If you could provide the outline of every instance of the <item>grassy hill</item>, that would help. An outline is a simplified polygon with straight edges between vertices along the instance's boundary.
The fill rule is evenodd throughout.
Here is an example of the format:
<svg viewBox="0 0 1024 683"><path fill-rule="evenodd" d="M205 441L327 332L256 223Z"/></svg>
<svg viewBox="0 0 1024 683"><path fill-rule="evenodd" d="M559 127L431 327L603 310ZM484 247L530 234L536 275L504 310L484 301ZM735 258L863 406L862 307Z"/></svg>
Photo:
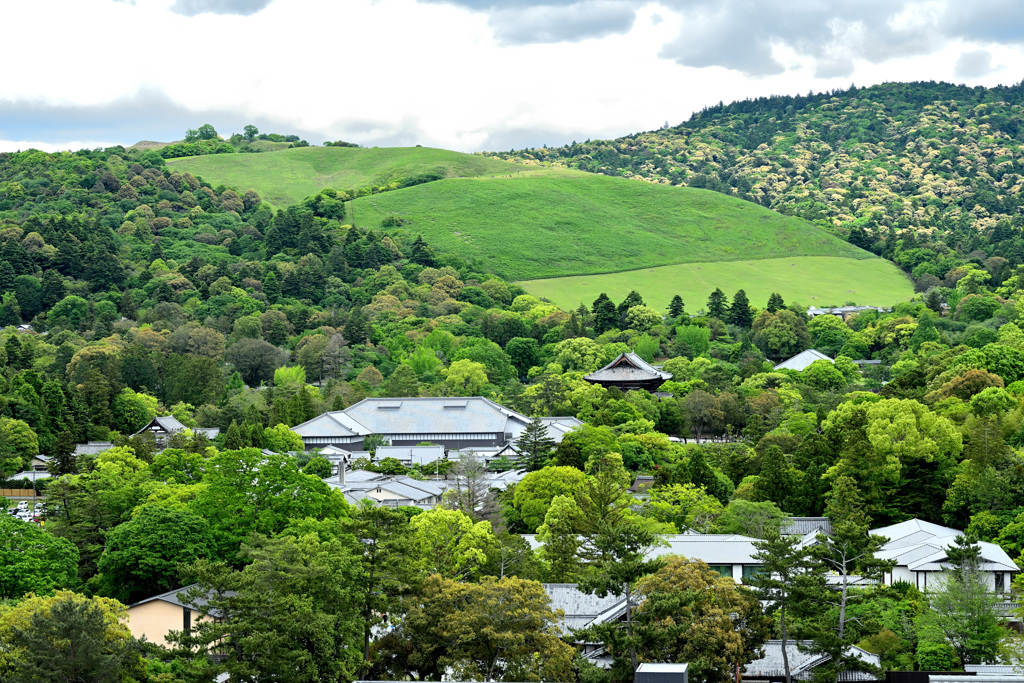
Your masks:
<svg viewBox="0 0 1024 683"><path fill-rule="evenodd" d="M385 219L400 219L405 229L444 250L483 260L493 271L504 277L521 280L560 276L617 272L671 264L803 256L830 256L864 260L873 256L819 229L804 220L784 216L751 203L704 190L670 187L566 170L540 169L502 176L445 180L357 199L352 204L350 216L361 227L379 227Z"/></svg>
<svg viewBox="0 0 1024 683"><path fill-rule="evenodd" d="M384 184L392 180L428 173L437 173L447 178L507 173L518 166L484 157L431 148L379 148L303 147L276 151L272 153L212 155L172 159L167 162L172 169L202 177L212 183L241 189L255 189L265 201L279 208L294 204L326 187L342 190Z"/></svg>
<svg viewBox="0 0 1024 683"><path fill-rule="evenodd" d="M1020 184L1024 169L1024 84L993 88L958 86L944 82L893 83L801 96L774 96L707 108L678 126L605 140L589 140L557 148L532 149L496 155L528 164L546 163L616 176L710 189L742 197L787 214L800 216L845 235L850 230L852 241L894 259L896 236L915 231L920 239L944 242L932 251L954 248L966 255L979 246L975 238L992 243L988 253L1019 262L1024 256L1022 236L1024 199Z"/></svg>
<svg viewBox="0 0 1024 683"><path fill-rule="evenodd" d="M796 302L808 306L831 306L854 302L861 305L887 306L912 297L914 293L910 280L891 262L880 259L862 260L812 256L749 261L683 264L618 273L543 279L519 282L530 294L547 298L567 311L583 303L589 307L600 292L605 292L616 302L623 300L630 291L636 290L650 306L666 309L672 296L679 294L692 314L705 307L708 295L718 286L730 296L738 289L743 288L754 305L764 307L771 293L778 292L788 302Z"/></svg>

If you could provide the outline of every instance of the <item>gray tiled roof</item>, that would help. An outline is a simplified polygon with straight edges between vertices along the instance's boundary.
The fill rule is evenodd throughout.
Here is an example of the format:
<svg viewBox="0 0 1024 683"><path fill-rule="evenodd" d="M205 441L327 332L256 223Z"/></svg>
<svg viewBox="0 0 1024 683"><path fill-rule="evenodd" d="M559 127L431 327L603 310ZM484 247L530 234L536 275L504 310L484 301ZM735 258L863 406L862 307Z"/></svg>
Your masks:
<svg viewBox="0 0 1024 683"><path fill-rule="evenodd" d="M444 397L387 399L368 398L346 409L345 413L372 433L388 434L467 433L492 433L501 434L513 430L507 428L509 421L518 422L522 425L529 424L529 418L482 397L450 398Z"/></svg>
<svg viewBox="0 0 1024 683"><path fill-rule="evenodd" d="M964 667L965 672L983 674L1006 675L1015 675L1019 676L1024 675L1024 664L1020 665L988 664L965 664Z"/></svg>
<svg viewBox="0 0 1024 683"><path fill-rule="evenodd" d="M784 666L782 656L781 640L768 640L764 646L764 656L747 664L743 669L743 676L752 678L784 676ZM808 680L813 669L828 660L828 656L799 651L798 641L788 640L786 649L791 674L801 680ZM852 646L847 652L866 662L879 666L880 656ZM845 672L840 678L845 681L858 680L875 680L872 675L861 672ZM809 641L804 641L803 645L808 645Z"/></svg>
<svg viewBox="0 0 1024 683"><path fill-rule="evenodd" d="M393 458L402 462L409 462L413 464L424 464L444 459L445 455L445 448L439 444L429 446L379 446L375 453L375 460L379 461L385 458Z"/></svg>
<svg viewBox="0 0 1024 683"><path fill-rule="evenodd" d="M604 367L584 377L587 381L617 381L622 382L635 381L668 380L672 378L672 374L660 371L632 352L624 352Z"/></svg>
<svg viewBox="0 0 1024 683"><path fill-rule="evenodd" d="M93 455L101 453L114 447L111 442L94 442L92 441L85 444L77 444L74 453L76 455Z"/></svg>
<svg viewBox="0 0 1024 683"><path fill-rule="evenodd" d="M898 566L904 566L913 571L939 571L947 567L947 550L963 532L954 529L916 519L912 519L896 524L871 530L871 534L885 537L890 540L876 554L879 558L896 560ZM978 545L981 551L981 561L980 567L983 571L1016 572L1020 570L1007 553L999 545L979 540Z"/></svg>
<svg viewBox="0 0 1024 683"><path fill-rule="evenodd" d="M708 564L761 564L752 557L757 551L753 544L757 539L739 535L699 534L676 534L662 536L668 545L654 548L651 552L652 556L678 555L691 559L699 559Z"/></svg>
<svg viewBox="0 0 1024 683"><path fill-rule="evenodd" d="M20 480L24 479L35 480L39 480L51 478L52 475L47 471L43 470L28 470L13 474L6 479L11 480Z"/></svg>
<svg viewBox="0 0 1024 683"><path fill-rule="evenodd" d="M832 527L831 520L827 517L791 517L787 523L782 526L781 533L784 535L796 535L803 536L820 531L828 535L832 534Z"/></svg>
<svg viewBox="0 0 1024 683"><path fill-rule="evenodd" d="M560 625L565 629L577 629L585 627L599 615L607 611L624 600L620 596L609 595L603 598L580 591L576 584L541 584L551 600L551 606L553 610L563 610L565 614L563 621Z"/></svg>

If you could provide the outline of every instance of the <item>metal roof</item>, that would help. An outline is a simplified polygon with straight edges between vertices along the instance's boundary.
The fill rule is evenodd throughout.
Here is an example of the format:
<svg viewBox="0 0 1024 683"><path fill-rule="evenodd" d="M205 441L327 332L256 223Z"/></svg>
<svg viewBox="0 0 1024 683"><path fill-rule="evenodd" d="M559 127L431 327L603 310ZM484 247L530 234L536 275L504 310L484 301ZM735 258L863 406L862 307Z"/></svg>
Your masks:
<svg viewBox="0 0 1024 683"><path fill-rule="evenodd" d="M349 416L343 411L325 412L319 416L292 428L292 431L303 437L340 437L365 436L374 433Z"/></svg>
<svg viewBox="0 0 1024 683"><path fill-rule="evenodd" d="M787 369L802 371L814 362L818 360L826 360L830 362L834 362L834 360L826 355L813 349L808 349L780 363L774 367L774 370Z"/></svg>
<svg viewBox="0 0 1024 683"><path fill-rule="evenodd" d="M385 458L393 458L402 462L409 462L413 464L425 464L444 459L445 453L444 447L440 445L432 445L430 446L380 446L376 449L375 460L379 461Z"/></svg>
<svg viewBox="0 0 1024 683"><path fill-rule="evenodd" d="M625 602L622 597L609 594L603 598L583 592L575 584L567 583L548 583L542 585L551 600L551 609L564 611L564 617L560 625L563 629L581 629L593 622L598 616L619 604Z"/></svg>
<svg viewBox="0 0 1024 683"><path fill-rule="evenodd" d="M827 517L791 517L786 524L782 526L781 533L784 535L794 535L805 536L808 534L815 534L820 531L831 536L832 530L832 525L831 520Z"/></svg>
<svg viewBox="0 0 1024 683"><path fill-rule="evenodd" d="M890 540L876 553L879 558L896 560L898 566L904 566L913 571L940 571L949 567L947 560L947 549L954 544L961 531L917 519L912 519L896 524L871 530L871 534L885 537ZM1006 552L996 544L978 541L982 561L978 567L984 571L1018 572L1019 568Z"/></svg>
<svg viewBox="0 0 1024 683"><path fill-rule="evenodd" d="M757 539L739 535L697 534L674 534L661 537L669 545L656 547L650 553L652 557L671 555L678 555L691 559L701 560L710 565L719 564L761 564L752 557L757 551L753 544Z"/></svg>
<svg viewBox="0 0 1024 683"><path fill-rule="evenodd" d="M965 664L964 667L965 672L971 673L1005 675L1024 675L1024 664L1020 665L990 664Z"/></svg>
<svg viewBox="0 0 1024 683"><path fill-rule="evenodd" d="M771 677L781 677L785 675L782 654L782 640L768 640L764 646L764 656L743 666L743 676L752 678ZM812 670L830 659L828 655L804 652L799 649L800 645L809 646L811 641L801 641L787 640L786 649L791 676L803 679L808 678ZM851 645L847 652L868 663L876 666L880 665L880 656ZM875 680L874 676L863 672L845 672L841 680Z"/></svg>

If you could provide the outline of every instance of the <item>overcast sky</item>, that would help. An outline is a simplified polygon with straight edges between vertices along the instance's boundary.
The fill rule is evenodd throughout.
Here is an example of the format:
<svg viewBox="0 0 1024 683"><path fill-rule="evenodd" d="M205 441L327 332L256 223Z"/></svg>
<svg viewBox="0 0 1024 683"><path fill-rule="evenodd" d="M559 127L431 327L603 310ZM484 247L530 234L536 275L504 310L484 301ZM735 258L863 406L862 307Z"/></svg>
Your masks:
<svg viewBox="0 0 1024 683"><path fill-rule="evenodd" d="M424 145L467 151L536 147L592 138L607 138L681 122L705 105L770 94L792 94L895 80L939 80L976 85L1015 84L1024 78L1024 2L1011 0L218 0L38 0L6 3L1 15L8 29L0 46L0 150L35 148L53 150L181 139L186 128L212 123L222 135L239 131L250 122L265 132L297 133L313 144L342 138L365 146Z"/></svg>

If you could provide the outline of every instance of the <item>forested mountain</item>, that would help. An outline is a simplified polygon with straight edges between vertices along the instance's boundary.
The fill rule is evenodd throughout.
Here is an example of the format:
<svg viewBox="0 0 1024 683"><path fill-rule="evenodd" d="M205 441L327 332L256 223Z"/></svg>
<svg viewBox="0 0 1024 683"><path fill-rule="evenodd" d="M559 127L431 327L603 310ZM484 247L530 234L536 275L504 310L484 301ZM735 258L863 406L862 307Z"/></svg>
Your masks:
<svg viewBox="0 0 1024 683"><path fill-rule="evenodd" d="M594 172L686 186L707 188L736 195L788 214L802 216L847 237L851 242L897 261L917 277L926 272L943 277L941 256L952 248L964 256L982 248L987 254L1019 262L1024 257L1022 184L1024 180L1024 84L992 88L957 86L945 83L921 82L888 84L815 94L761 98L707 108L678 126L606 140L590 140L561 147L505 152L495 156L527 163L550 162Z"/></svg>

